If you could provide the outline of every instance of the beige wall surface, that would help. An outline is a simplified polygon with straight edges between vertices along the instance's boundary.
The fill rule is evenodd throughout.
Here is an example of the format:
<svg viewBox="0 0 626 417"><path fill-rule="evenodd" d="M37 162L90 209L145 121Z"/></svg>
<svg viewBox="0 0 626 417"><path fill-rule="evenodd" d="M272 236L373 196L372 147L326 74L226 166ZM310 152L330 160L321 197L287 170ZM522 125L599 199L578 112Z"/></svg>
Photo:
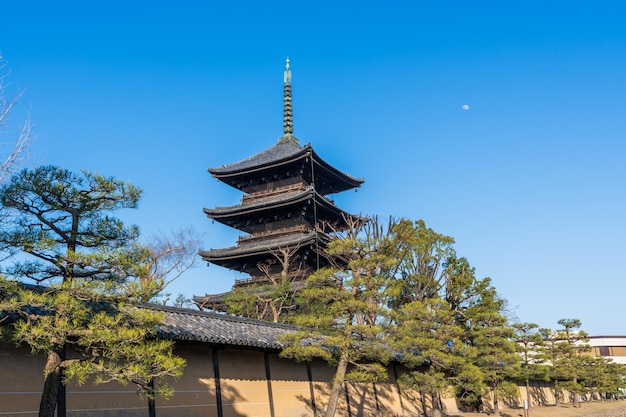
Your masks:
<svg viewBox="0 0 626 417"><path fill-rule="evenodd" d="M270 416L270 409L264 356L263 352L239 350L225 350L218 350L220 382L224 417L234 417L247 416L251 417Z"/></svg>
<svg viewBox="0 0 626 417"><path fill-rule="evenodd" d="M270 369L272 400L273 399L275 417L308 416L313 416L313 407L311 399L311 392L313 385L309 381L306 363L298 363L281 358L276 354L268 354L268 361Z"/></svg>
<svg viewBox="0 0 626 417"><path fill-rule="evenodd" d="M44 355L33 355L26 347L17 349L0 349L0 416L7 416L34 417L38 415L39 405L43 388L45 359ZM138 395L135 388L128 386L122 386L116 383L95 386L87 384L81 387L71 384L66 387L67 397L67 413L68 417L91 416L113 417L122 416L146 416L148 408L147 400Z"/></svg>
<svg viewBox="0 0 626 417"><path fill-rule="evenodd" d="M38 415L39 403L43 386L43 371L45 364L45 358L41 356L33 356L27 348L17 349L0 349L0 416L13 416L18 413L22 416L29 417Z"/></svg>
<svg viewBox="0 0 626 417"><path fill-rule="evenodd" d="M213 349L209 346L186 345L178 344L175 353L186 359L187 365L181 378L164 381L174 388L174 395L168 400L156 399L155 406L157 417L187 417L196 416L217 417L220 397L224 417L314 417L314 408L320 411L326 408L335 370L322 361L313 361L308 369L306 364L280 358L276 353L230 348ZM35 417L37 413L43 384L44 357L30 354L27 349L0 349L0 416ZM347 393L340 396L337 417L401 416L421 414L423 397L418 393L408 390L399 391L391 367L389 380L383 383L371 384L347 384ZM116 383L79 386L72 384L67 385L67 408L69 417L88 417L148 416L148 399L138 394L133 385L122 386ZM532 405L554 403L553 391L548 384L534 383L531 389ZM444 399L445 409L450 412L458 411L454 398ZM521 386L518 406L526 396L525 389ZM426 397L426 405L430 407L430 399ZM397 371L401 374L403 370L399 366Z"/></svg>
<svg viewBox="0 0 626 417"><path fill-rule="evenodd" d="M186 365L183 376L177 379L169 379L164 382L174 388L174 394L167 400L157 398L155 402L156 408L156 416L162 417L217 416L217 403L212 349L208 347L178 345L174 353L186 359Z"/></svg>

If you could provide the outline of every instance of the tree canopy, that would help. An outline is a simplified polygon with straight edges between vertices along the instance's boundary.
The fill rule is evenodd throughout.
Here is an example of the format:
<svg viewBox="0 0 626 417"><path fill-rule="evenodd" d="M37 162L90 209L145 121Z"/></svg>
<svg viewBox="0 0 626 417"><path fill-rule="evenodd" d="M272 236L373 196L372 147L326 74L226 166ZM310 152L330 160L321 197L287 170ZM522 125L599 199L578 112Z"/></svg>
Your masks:
<svg viewBox="0 0 626 417"><path fill-rule="evenodd" d="M150 273L152 250L138 243L139 230L134 226L126 226L112 214L119 209L136 207L142 192L138 187L116 179L89 172L77 174L55 166L42 166L31 170L25 169L0 188L0 201L9 212L10 226L0 231L0 245L16 256L16 260L6 271L8 278L1 281L0 310L9 313L4 325L10 324L8 333L17 343L29 345L33 351L45 354L47 361L44 371L45 382L40 407L40 416L52 417L65 379L84 383L92 374L96 383L115 381L134 384L149 396L168 393L167 385L158 385L154 390L152 381L159 377L180 375L185 361L172 355L172 342L154 338L157 326L163 320L162 316L137 304L157 294L162 288L163 278L144 280ZM31 279L36 287L22 284ZM65 414L60 403L59 415Z"/></svg>

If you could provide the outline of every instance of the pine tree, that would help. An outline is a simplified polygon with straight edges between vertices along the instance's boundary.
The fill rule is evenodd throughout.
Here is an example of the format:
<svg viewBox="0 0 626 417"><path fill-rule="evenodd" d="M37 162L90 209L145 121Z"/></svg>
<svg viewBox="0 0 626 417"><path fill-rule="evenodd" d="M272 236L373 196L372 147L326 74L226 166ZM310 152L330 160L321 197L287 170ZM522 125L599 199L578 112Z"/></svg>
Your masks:
<svg viewBox="0 0 626 417"><path fill-rule="evenodd" d="M590 346L586 343L589 340L586 333L580 329L581 323L579 319L561 319L558 323L563 327L556 333L560 343L561 356L558 365L567 378L562 383L563 388L573 393L573 403L574 407L580 407L579 395L583 392L583 388L578 379L578 373L582 366L582 354L591 350Z"/></svg>
<svg viewBox="0 0 626 417"><path fill-rule="evenodd" d="M489 387L493 401L495 415L499 415L499 400L517 396L517 385L510 382L511 378L518 372L520 359L516 352L517 348L513 340L514 336L513 330L508 324L507 319L502 313L504 302L497 294L491 283L490 279L486 278L476 283L477 298L473 300L465 312L467 319L469 342L475 349L475 356L472 361L482 372L484 381Z"/></svg>
<svg viewBox="0 0 626 417"><path fill-rule="evenodd" d="M290 319L300 330L284 337L285 347L281 353L283 357L309 361L318 357L337 367L325 416L330 417L335 415L340 394L346 382L374 382L387 377L386 363L391 357L391 350L382 344L380 338L385 332L385 324L388 320L390 311L386 306L386 289L397 261L388 255L390 242L387 234L382 231L377 222L373 221L342 238L331 242L327 251L329 257L342 258L346 263L344 267L332 267L320 269L307 278L306 285L297 295L297 309Z"/></svg>
<svg viewBox="0 0 626 417"><path fill-rule="evenodd" d="M438 297L432 297L427 299L413 301L403 305L397 315L396 321L397 325L392 332L392 346L400 353L402 362L410 371L404 375L400 382L403 387L414 389L422 393L422 399L427 393L431 398L434 417L440 416L442 412L441 396L445 394L450 386L459 381L467 381L471 379L469 374L474 373L478 370L467 361L472 347L466 345L463 341L463 329L456 324L454 312L446 301ZM423 400L422 404L424 408L427 402ZM428 414L425 407L424 414Z"/></svg>
<svg viewBox="0 0 626 417"><path fill-rule="evenodd" d="M515 342L517 343L518 351L522 358L521 362L520 375L525 382L526 394L526 400L529 408L532 405L530 390L530 380L540 374L537 371L537 365L542 362L540 352L542 342L542 338L538 331L538 325L534 323L514 323L512 327L515 333Z"/></svg>
<svg viewBox="0 0 626 417"><path fill-rule="evenodd" d="M261 320L271 321L277 323L284 319L285 315L296 308L296 293L300 286L295 277L303 273L297 269L293 270L292 266L299 261L296 249L281 248L273 252L275 259L257 266L265 276L266 280L262 282L257 282L235 288L225 296L225 303L229 314ZM274 262L279 262L281 266L281 271L280 275L271 273L271 267Z"/></svg>
<svg viewBox="0 0 626 417"><path fill-rule="evenodd" d="M57 406L57 399L63 397L64 382L71 379L83 384L90 375L95 375L95 383L111 381L136 384L140 390L151 396L155 394L150 381L158 377L180 375L184 361L172 355L172 342L154 339L157 326L163 319L159 314L137 307L137 303L150 298L161 290L162 278L143 280L150 271L151 250L137 243L138 231L136 227L127 227L110 213L120 209L136 207L141 193L140 189L128 183L87 172L81 175L53 166L43 166L32 170L23 170L0 189L0 202L10 211L12 226L0 231L0 244L21 257L6 271L11 279L1 281L2 295L0 311L11 312L10 335L19 343L29 345L34 352L43 353L47 358L44 373L45 380L39 412L40 417L52 417ZM33 280L37 286L26 286L18 281ZM58 415L63 416L65 412L63 401L59 405ZM163 385L156 390L164 394L169 390ZM66 351L70 345L77 353L70 355Z"/></svg>

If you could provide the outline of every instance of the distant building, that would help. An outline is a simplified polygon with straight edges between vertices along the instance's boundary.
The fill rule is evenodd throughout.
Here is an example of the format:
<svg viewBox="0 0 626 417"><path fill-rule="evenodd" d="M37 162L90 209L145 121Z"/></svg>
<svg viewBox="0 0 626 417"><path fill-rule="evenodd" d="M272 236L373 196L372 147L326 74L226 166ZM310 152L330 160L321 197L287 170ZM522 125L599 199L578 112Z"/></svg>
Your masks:
<svg viewBox="0 0 626 417"><path fill-rule="evenodd" d="M589 336L589 340L588 344L592 347L592 355L599 357L604 357L612 359L614 363L626 364L626 336Z"/></svg>

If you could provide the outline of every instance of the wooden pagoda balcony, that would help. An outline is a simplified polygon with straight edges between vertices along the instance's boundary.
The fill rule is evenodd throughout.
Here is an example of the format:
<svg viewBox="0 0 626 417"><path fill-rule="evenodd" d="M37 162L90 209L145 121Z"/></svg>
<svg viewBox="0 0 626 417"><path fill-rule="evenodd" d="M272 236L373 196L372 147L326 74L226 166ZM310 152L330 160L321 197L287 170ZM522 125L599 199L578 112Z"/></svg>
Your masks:
<svg viewBox="0 0 626 417"><path fill-rule="evenodd" d="M307 184L303 183L299 183L286 186L278 187L274 189L266 190L255 192L249 194L245 194L242 198L243 203L260 198L262 198L279 195L295 191L303 191L307 188Z"/></svg>
<svg viewBox="0 0 626 417"><path fill-rule="evenodd" d="M260 239L294 233L300 232L304 233L310 230L304 225L297 225L287 228L283 228L275 230L265 232L257 233L253 235L241 236L238 237L237 243L248 242L255 240Z"/></svg>

